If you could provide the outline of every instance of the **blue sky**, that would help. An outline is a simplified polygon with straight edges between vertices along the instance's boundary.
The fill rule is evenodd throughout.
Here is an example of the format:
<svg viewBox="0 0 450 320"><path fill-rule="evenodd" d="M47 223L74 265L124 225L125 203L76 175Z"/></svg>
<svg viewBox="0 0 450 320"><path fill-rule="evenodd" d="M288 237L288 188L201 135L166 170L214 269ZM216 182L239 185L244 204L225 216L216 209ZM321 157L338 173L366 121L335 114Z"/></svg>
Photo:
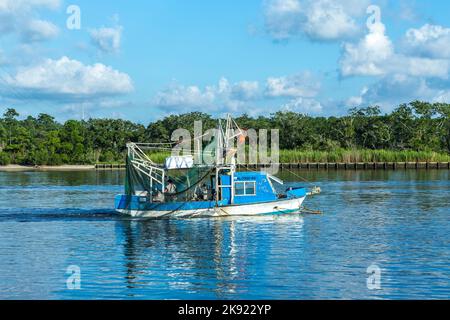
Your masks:
<svg viewBox="0 0 450 320"><path fill-rule="evenodd" d="M446 1L328 0L262 0L228 1L195 0L189 1L128 1L0 0L0 111L13 106L24 116L48 113L63 121L70 118L104 117L123 118L144 123L175 113L202 111L216 115L233 114L267 115L279 110L288 110L322 116L345 114L350 107L378 104L385 111L390 111L399 104L417 99L438 102L450 102L450 24L447 19L450 3ZM81 29L67 29L67 9L71 4L80 7Z"/></svg>

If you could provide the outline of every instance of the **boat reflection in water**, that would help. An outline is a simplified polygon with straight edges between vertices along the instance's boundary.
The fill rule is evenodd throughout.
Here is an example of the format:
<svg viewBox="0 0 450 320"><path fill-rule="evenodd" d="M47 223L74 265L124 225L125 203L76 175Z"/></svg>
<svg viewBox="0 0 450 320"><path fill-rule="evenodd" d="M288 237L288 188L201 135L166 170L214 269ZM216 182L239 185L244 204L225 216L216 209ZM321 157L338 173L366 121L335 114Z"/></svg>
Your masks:
<svg viewBox="0 0 450 320"><path fill-rule="evenodd" d="M239 294L249 295L250 288L255 284L257 275L261 276L260 271L266 268L272 254L288 255L289 243L280 253L271 243L271 238L284 237L288 231L295 241L302 239L303 218L298 215L276 215L278 216L237 217L210 219L168 220L121 220L117 222L117 239L124 245L125 279L129 297L141 297L181 299L239 298Z"/></svg>

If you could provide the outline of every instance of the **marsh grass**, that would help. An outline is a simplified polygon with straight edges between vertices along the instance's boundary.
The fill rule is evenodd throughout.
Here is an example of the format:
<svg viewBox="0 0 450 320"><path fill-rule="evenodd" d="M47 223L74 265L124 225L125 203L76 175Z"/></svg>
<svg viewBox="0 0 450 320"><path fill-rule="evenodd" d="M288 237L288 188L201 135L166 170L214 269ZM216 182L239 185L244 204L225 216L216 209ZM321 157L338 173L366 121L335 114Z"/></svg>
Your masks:
<svg viewBox="0 0 450 320"><path fill-rule="evenodd" d="M428 151L415 151L407 150L403 151L381 150L352 150L339 149L331 151L315 151L293 150L280 150L280 163L334 163L338 162L343 163L385 162L450 162L450 154L444 154Z"/></svg>
<svg viewBox="0 0 450 320"><path fill-rule="evenodd" d="M163 164L164 163L166 158L169 157L170 157L171 153L169 152L154 152L148 154L149 158L154 162L159 164Z"/></svg>
<svg viewBox="0 0 450 320"><path fill-rule="evenodd" d="M384 162L450 162L450 154L438 153L430 151L416 151L406 150L402 151L384 150L353 149L355 150L338 149L331 151L296 150L280 150L280 163L361 163ZM162 164L169 155L170 157L170 152L155 152L148 155L150 159L156 163Z"/></svg>

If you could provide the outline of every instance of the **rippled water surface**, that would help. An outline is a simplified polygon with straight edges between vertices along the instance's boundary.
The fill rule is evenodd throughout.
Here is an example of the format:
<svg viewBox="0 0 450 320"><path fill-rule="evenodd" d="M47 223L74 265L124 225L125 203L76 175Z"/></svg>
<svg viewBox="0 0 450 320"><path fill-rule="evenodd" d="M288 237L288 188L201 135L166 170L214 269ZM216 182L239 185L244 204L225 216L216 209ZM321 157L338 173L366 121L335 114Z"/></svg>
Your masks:
<svg viewBox="0 0 450 320"><path fill-rule="evenodd" d="M22 172L0 173L0 298L7 299L291 299L383 299L450 298L450 175L448 171L350 171L346 172L304 171L296 173L317 183L323 190L322 195L307 200L306 206L324 211L324 215L295 215L254 218L171 220L133 220L116 215L113 210L113 197L122 191L123 172ZM79 266L81 273L81 290L69 290L66 283L68 266ZM368 290L367 267L377 265L381 271L381 290ZM294 174L282 173L282 177L291 185L302 185Z"/></svg>

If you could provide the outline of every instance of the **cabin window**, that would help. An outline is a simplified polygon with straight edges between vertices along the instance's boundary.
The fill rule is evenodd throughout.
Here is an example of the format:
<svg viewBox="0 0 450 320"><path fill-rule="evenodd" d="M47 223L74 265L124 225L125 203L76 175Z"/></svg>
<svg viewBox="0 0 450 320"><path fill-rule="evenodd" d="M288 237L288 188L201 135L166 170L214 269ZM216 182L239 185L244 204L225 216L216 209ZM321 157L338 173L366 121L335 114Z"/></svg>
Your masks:
<svg viewBox="0 0 450 320"><path fill-rule="evenodd" d="M253 182L236 182L235 185L235 195L238 196L255 196L256 194L256 182L252 181Z"/></svg>
<svg viewBox="0 0 450 320"><path fill-rule="evenodd" d="M256 182L247 182L246 185L246 189L245 191L246 195L256 195Z"/></svg>

